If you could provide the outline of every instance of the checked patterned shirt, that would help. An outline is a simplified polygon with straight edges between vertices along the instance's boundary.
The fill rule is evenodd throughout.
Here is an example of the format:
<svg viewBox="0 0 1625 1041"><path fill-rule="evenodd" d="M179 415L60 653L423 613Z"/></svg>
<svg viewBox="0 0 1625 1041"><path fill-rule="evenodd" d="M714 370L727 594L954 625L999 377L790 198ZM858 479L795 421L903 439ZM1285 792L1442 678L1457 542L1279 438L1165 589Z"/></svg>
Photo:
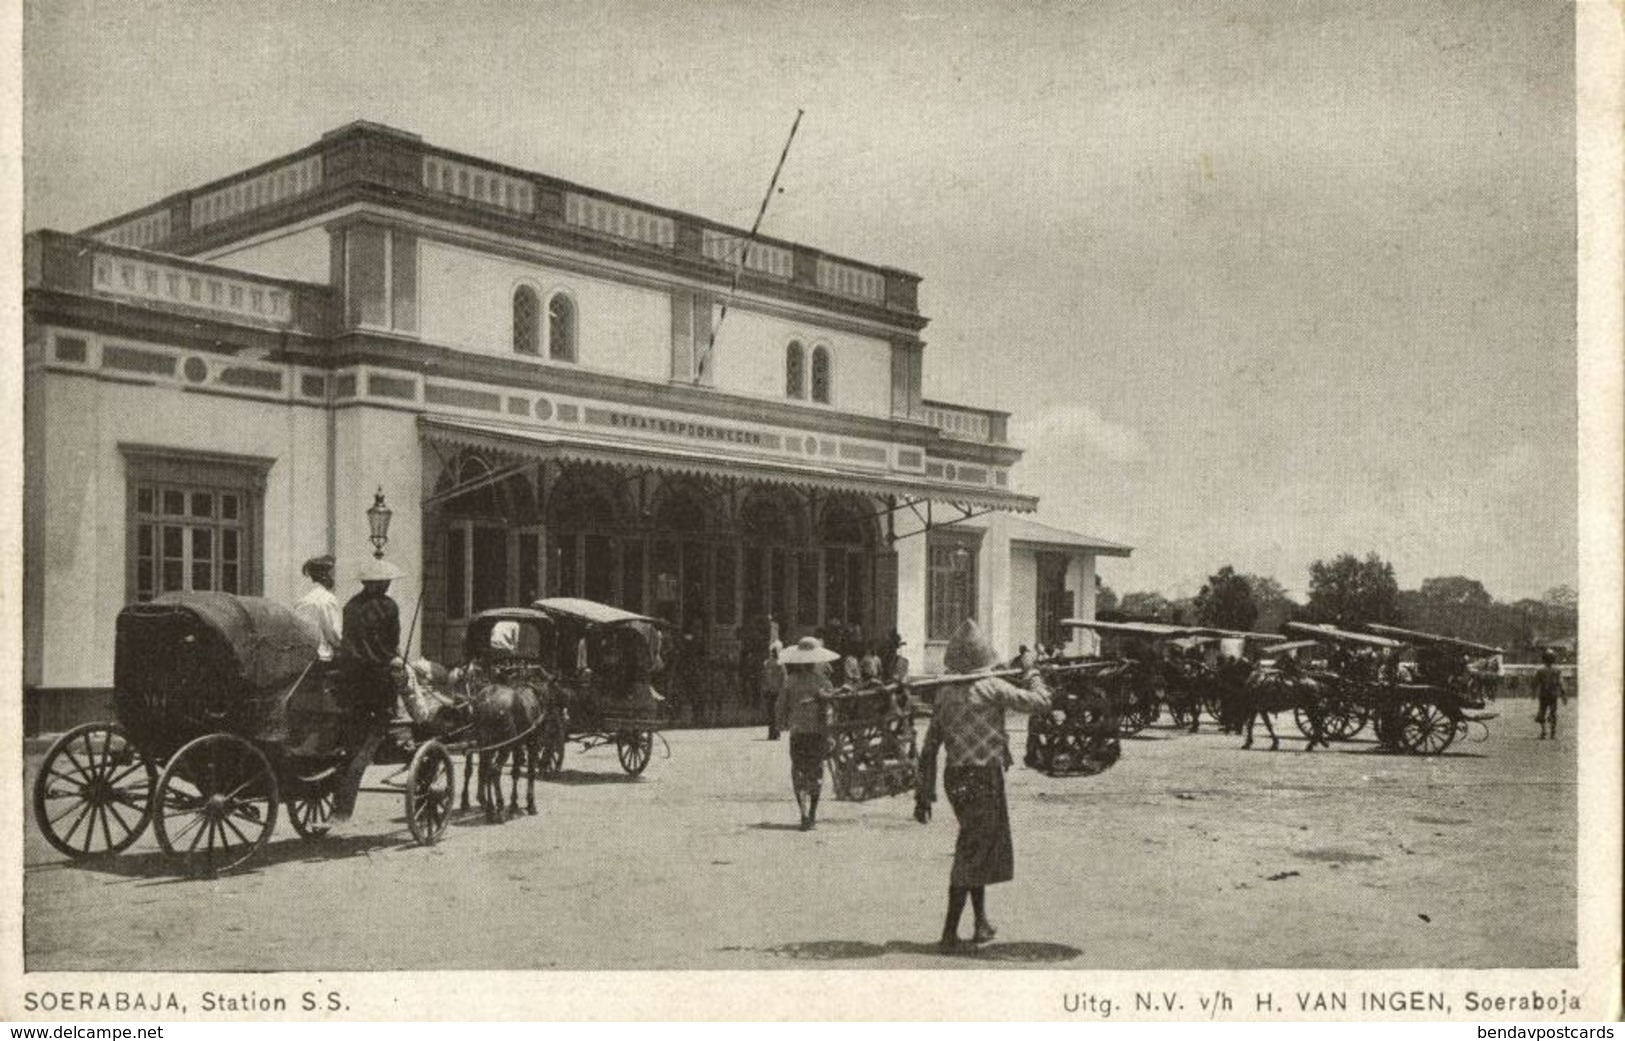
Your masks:
<svg viewBox="0 0 1625 1041"><path fill-rule="evenodd" d="M1006 761L1008 739L1005 727L1005 710L1015 710L1027 714L1047 710L1051 703L1051 694L1036 672L1029 678L1027 690L995 677L945 687L937 692L932 720L924 743L933 748L938 741L946 748L946 766L977 766Z"/></svg>

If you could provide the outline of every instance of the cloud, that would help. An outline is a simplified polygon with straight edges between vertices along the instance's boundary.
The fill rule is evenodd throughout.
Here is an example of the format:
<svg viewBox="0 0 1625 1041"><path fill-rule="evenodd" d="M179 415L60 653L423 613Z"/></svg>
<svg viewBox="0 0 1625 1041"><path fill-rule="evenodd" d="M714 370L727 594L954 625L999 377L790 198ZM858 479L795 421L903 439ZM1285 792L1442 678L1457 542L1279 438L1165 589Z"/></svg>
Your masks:
<svg viewBox="0 0 1625 1041"><path fill-rule="evenodd" d="M1069 446L1116 463L1136 462L1145 459L1149 453L1149 443L1136 428L1107 419L1091 406L1082 404L1069 404L1044 409L1031 418L1020 421L1022 428L1022 441L1028 448Z"/></svg>

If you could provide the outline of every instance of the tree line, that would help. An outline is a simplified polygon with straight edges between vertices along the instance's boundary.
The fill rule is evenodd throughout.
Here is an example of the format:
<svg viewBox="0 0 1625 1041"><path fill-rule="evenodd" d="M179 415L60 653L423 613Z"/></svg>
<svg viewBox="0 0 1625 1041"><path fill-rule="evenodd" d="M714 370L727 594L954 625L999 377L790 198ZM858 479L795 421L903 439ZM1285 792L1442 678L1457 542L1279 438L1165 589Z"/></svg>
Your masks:
<svg viewBox="0 0 1625 1041"><path fill-rule="evenodd" d="M1307 603L1299 603L1272 577L1241 573L1227 564L1209 577L1195 597L1171 600L1156 592L1130 592L1120 597L1104 584L1097 591L1096 616L1107 621L1142 621L1200 625L1243 631L1283 632L1286 622L1297 621L1352 626L1368 623L1389 624L1505 648L1510 661L1535 661L1544 647L1556 647L1563 658L1572 658L1578 618L1577 595L1572 586L1560 585L1546 591L1540 598L1497 602L1478 580L1462 576L1427 577L1416 590L1400 590L1392 565L1373 552L1362 559L1346 552L1329 561L1317 560L1310 567Z"/></svg>

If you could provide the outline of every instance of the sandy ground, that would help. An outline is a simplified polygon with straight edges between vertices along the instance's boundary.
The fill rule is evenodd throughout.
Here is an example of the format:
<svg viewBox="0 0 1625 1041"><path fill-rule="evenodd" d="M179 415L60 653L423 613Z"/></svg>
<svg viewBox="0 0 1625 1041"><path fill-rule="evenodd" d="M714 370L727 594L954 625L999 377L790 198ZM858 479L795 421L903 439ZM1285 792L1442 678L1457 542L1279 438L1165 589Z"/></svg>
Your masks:
<svg viewBox="0 0 1625 1041"><path fill-rule="evenodd" d="M754 730L674 731L642 779L625 779L611 749L569 753L563 778L539 785L540 815L495 826L461 815L438 847L412 846L398 796L364 794L354 821L320 844L302 842L285 822L250 871L214 880L175 879L149 833L129 853L98 863L70 864L26 824L25 945L28 970L275 970L535 968L923 968L1051 965L1076 968L1527 967L1576 963L1576 758L1574 741L1539 742L1524 702L1505 700L1486 742L1458 744L1438 759L1383 755L1366 739L1305 755L1295 733L1279 752L1240 750L1239 739L1206 729L1194 737L1159 726L1125 743L1122 762L1099 778L1052 779L1018 767L1009 777L1018 878L988 891L999 940L971 956L945 957L934 950L956 828L945 800L931 825L913 823L908 796L856 804L826 800L816 832L799 833L789 792L787 747ZM40 757L28 756L29 784Z"/></svg>

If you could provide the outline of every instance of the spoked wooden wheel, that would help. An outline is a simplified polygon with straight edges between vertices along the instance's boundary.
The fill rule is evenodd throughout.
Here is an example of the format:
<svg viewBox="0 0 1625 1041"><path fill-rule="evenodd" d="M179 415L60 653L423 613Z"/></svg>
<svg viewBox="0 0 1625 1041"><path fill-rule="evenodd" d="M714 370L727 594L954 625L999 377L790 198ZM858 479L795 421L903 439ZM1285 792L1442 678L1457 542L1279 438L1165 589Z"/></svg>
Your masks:
<svg viewBox="0 0 1625 1041"><path fill-rule="evenodd" d="M1403 711L1400 741L1406 749L1419 754L1436 755L1446 750L1453 742L1457 733L1457 723L1438 705L1427 702L1411 702L1406 705Z"/></svg>
<svg viewBox="0 0 1625 1041"><path fill-rule="evenodd" d="M405 799L406 819L412 835L420 845L431 845L438 841L448 825L456 791L454 767L450 754L439 741L431 739L416 750L408 766Z"/></svg>
<svg viewBox="0 0 1625 1041"><path fill-rule="evenodd" d="M1128 692L1117 714L1117 731L1120 736L1130 736L1144 729L1147 724L1147 707L1138 692Z"/></svg>
<svg viewBox="0 0 1625 1041"><path fill-rule="evenodd" d="M250 860L270 839L277 817L279 801L278 783L269 761L257 747L234 735L212 733L186 744L171 758L160 779L153 817L158 840L164 851L179 859L186 873L209 876L233 870Z"/></svg>
<svg viewBox="0 0 1625 1041"><path fill-rule="evenodd" d="M623 770L630 776L636 777L642 773L652 759L653 732L645 730L640 731L619 731L616 736L617 754Z"/></svg>
<svg viewBox="0 0 1625 1041"><path fill-rule="evenodd" d="M33 808L37 825L54 848L76 859L121 852L135 842L148 826L151 797L157 781L157 768L132 745L123 729L113 723L86 723L61 736L48 750L33 788Z"/></svg>
<svg viewBox="0 0 1625 1041"><path fill-rule="evenodd" d="M1324 724L1327 738L1334 740L1349 740L1358 734L1368 722L1366 709L1347 697L1335 697L1328 700L1325 706Z"/></svg>
<svg viewBox="0 0 1625 1041"><path fill-rule="evenodd" d="M299 788L285 799L289 821L300 836L307 841L316 841L322 839L330 832L336 794L340 776L338 770L332 770L319 777L303 780Z"/></svg>

